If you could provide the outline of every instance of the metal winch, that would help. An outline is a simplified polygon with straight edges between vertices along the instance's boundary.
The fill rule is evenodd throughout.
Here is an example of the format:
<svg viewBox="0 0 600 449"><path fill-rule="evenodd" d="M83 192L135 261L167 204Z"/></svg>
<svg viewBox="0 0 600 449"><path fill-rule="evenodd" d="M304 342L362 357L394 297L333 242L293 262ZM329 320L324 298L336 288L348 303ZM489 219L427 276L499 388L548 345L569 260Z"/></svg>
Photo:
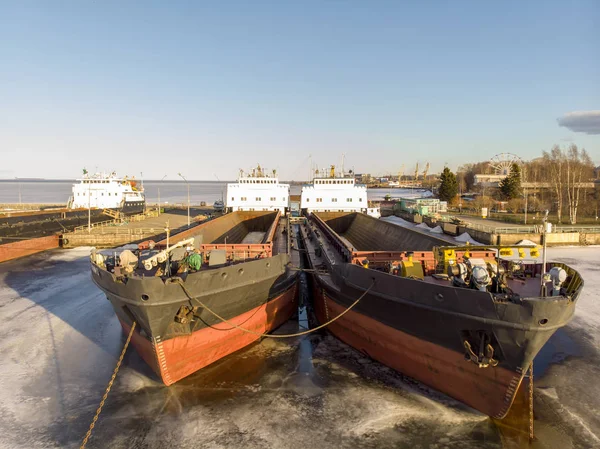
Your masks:
<svg viewBox="0 0 600 449"><path fill-rule="evenodd" d="M465 258L464 261L448 265L448 276L452 278L453 285L465 288L471 288L486 292L488 287L492 284L492 280L497 273L498 268L496 264L491 263L479 258Z"/></svg>

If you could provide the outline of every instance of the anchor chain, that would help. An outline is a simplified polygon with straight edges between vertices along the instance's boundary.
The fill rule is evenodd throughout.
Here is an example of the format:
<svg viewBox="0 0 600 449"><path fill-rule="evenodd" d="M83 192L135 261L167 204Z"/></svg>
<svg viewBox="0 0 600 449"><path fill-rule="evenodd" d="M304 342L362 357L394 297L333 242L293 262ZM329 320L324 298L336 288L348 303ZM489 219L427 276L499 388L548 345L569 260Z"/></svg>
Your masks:
<svg viewBox="0 0 600 449"><path fill-rule="evenodd" d="M325 294L325 290L323 289L321 289L323 299L324 303L325 310L326 316L326 320L329 321L329 312L327 303L327 299Z"/></svg>
<svg viewBox="0 0 600 449"><path fill-rule="evenodd" d="M127 349L131 340L134 330L136 326L136 322L134 320L130 331L115 368L102 399L97 409L94 417L84 438L80 447L80 449L85 449L86 446L94 428L106 400L111 389L118 372Z"/></svg>
<svg viewBox="0 0 600 449"><path fill-rule="evenodd" d="M532 361L529 368L529 381L528 385L529 389L529 436L530 440L534 440L534 424L533 401L533 361Z"/></svg>

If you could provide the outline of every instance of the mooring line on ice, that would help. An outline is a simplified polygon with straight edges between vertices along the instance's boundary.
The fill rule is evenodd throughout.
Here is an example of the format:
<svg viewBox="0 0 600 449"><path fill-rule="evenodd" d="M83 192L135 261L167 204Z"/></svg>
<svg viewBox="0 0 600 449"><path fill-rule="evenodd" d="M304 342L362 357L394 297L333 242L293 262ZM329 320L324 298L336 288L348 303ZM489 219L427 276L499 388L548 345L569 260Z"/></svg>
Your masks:
<svg viewBox="0 0 600 449"><path fill-rule="evenodd" d="M290 266L289 269L293 271L304 272L309 273L313 273L326 276L330 275L330 273L326 271L314 269L308 269Z"/></svg>
<svg viewBox="0 0 600 449"><path fill-rule="evenodd" d="M193 296L184 285L181 279L178 277L177 282L191 301L195 301L202 307L222 322L226 323L235 328L244 332L255 335L259 337L270 338L291 338L309 334L321 329L331 324L343 316L359 303L375 285L375 279L369 288L363 292L364 293L345 310L335 317L327 322L309 330L292 334L269 334L256 332L242 327L222 317L215 312L198 299Z"/></svg>
<svg viewBox="0 0 600 449"><path fill-rule="evenodd" d="M113 373L110 381L105 392L94 417L84 438L80 447L80 449L85 449L86 446L94 428L106 400L111 389L123 359L132 337L134 330L136 326L136 321L133 321L130 331L116 366Z"/></svg>

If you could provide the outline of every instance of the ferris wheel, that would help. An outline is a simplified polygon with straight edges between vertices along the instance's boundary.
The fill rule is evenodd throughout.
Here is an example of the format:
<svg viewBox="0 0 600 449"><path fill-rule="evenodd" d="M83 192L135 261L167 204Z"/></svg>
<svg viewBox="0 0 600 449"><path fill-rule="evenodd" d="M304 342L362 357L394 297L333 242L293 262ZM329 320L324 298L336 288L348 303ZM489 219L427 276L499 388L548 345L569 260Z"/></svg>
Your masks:
<svg viewBox="0 0 600 449"><path fill-rule="evenodd" d="M500 153L491 158L489 163L495 174L500 175L507 176L510 172L511 167L515 163L520 166L523 164L523 160L518 156L514 154L510 153Z"/></svg>

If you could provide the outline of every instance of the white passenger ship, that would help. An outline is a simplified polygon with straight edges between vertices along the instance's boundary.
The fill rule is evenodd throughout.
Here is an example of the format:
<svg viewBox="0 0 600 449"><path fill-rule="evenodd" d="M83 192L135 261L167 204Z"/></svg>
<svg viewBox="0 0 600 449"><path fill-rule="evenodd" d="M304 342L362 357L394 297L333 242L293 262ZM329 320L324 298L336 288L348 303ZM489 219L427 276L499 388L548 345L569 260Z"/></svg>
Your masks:
<svg viewBox="0 0 600 449"><path fill-rule="evenodd" d="M317 169L315 176L310 184L302 186L300 207L303 212L309 214L313 212L358 212L367 214L377 218L381 216L379 207L370 207L367 198L367 189L365 185L357 184L353 175L342 172L338 174L335 173L335 166L331 165L328 177L326 171L320 177Z"/></svg>
<svg viewBox="0 0 600 449"><path fill-rule="evenodd" d="M289 209L290 191L290 185L279 182L274 169L270 175L259 165L248 174L241 169L237 182L227 184L227 192L225 206L227 212L244 211L279 211L283 214L287 213Z"/></svg>
<svg viewBox="0 0 600 449"><path fill-rule="evenodd" d="M120 211L126 214L133 214L145 212L145 199L143 186L138 186L135 178L120 177L114 172L109 174L103 173L98 173L91 175L85 169L82 178L76 180L78 183L73 184L72 193L67 206L72 209L84 208L113 209Z"/></svg>

